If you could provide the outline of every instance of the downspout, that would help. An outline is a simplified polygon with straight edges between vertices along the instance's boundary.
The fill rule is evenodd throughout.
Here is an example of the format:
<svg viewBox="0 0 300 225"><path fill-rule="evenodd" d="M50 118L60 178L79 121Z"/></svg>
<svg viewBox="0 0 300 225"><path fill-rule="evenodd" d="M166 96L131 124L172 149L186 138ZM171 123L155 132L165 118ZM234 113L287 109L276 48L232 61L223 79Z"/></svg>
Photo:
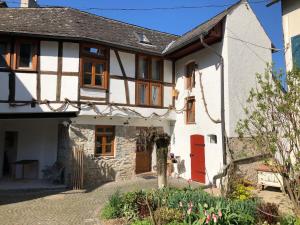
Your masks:
<svg viewBox="0 0 300 225"><path fill-rule="evenodd" d="M225 121L225 106L224 87L224 60L223 56L214 49L204 42L204 36L203 33L200 37L201 44L206 48L219 57L220 61L221 71L220 77L221 83L221 121L222 139L223 158L223 162L224 170L228 167L227 162L226 140ZM221 173L222 175L225 171Z"/></svg>

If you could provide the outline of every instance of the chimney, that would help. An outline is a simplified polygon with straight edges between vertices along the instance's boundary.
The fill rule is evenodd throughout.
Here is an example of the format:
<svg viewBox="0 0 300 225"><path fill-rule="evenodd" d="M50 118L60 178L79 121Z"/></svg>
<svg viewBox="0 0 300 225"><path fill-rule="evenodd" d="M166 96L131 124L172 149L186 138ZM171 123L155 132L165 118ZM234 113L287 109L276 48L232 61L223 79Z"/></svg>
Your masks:
<svg viewBox="0 0 300 225"><path fill-rule="evenodd" d="M5 1L2 1L0 0L0 8L7 8L8 7Z"/></svg>
<svg viewBox="0 0 300 225"><path fill-rule="evenodd" d="M23 8L35 8L39 7L36 1L37 0L21 0L20 7Z"/></svg>

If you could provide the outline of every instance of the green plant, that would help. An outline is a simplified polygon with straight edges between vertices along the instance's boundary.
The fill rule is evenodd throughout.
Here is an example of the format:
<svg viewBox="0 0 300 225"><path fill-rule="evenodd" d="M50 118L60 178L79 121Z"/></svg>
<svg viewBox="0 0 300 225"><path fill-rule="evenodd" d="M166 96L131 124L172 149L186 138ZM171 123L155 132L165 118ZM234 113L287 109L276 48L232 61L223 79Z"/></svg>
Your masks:
<svg viewBox="0 0 300 225"><path fill-rule="evenodd" d="M119 211L118 211L113 207L109 205L107 205L102 209L101 214L101 218L106 219L112 219L119 218Z"/></svg>
<svg viewBox="0 0 300 225"><path fill-rule="evenodd" d="M231 197L234 199L241 200L247 200L253 198L253 196L252 192L254 189L254 188L250 186L246 186L242 184L238 184L235 186L235 190L233 192Z"/></svg>
<svg viewBox="0 0 300 225"><path fill-rule="evenodd" d="M135 221L132 223L130 224L133 225L152 225L152 223L148 220L139 220Z"/></svg>
<svg viewBox="0 0 300 225"><path fill-rule="evenodd" d="M182 212L178 209L169 208L165 207L161 207L163 208L160 208L154 212L154 217L156 221L160 221L161 224L166 224L172 222L180 222L183 220L183 216Z"/></svg>
<svg viewBox="0 0 300 225"><path fill-rule="evenodd" d="M103 208L101 215L102 218L106 219L110 219L117 218L121 217L122 207L123 209L122 199L120 194L118 190L117 192L112 195L109 199L109 201L107 205Z"/></svg>
<svg viewBox="0 0 300 225"><path fill-rule="evenodd" d="M260 222L266 222L271 225L272 224L277 224L275 223L279 222L279 214L278 205L271 203L260 203L258 206L258 217Z"/></svg>

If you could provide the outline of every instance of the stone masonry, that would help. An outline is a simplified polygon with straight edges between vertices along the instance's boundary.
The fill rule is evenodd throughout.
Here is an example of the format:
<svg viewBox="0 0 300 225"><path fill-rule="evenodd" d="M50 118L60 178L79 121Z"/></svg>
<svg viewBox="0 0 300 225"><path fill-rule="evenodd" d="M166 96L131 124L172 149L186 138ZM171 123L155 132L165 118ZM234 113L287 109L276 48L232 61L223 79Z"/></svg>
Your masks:
<svg viewBox="0 0 300 225"><path fill-rule="evenodd" d="M98 157L94 157L95 141L95 125L84 125L72 124L69 128L69 133L70 151L75 147L84 149L84 185L89 186L98 185L104 182L115 180L123 180L132 178L135 174L136 144L135 140L136 134L136 128L128 126L115 126L115 137L114 150L115 154L114 156Z"/></svg>

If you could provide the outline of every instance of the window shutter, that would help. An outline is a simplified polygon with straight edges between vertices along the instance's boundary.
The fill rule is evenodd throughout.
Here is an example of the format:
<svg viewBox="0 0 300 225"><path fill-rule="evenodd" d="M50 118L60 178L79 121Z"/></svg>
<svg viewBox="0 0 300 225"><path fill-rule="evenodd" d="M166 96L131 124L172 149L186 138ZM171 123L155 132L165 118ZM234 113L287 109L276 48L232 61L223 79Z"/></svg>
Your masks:
<svg viewBox="0 0 300 225"><path fill-rule="evenodd" d="M293 67L296 68L300 69L300 35L296 36L295 36L291 38L292 44L292 53L293 63Z"/></svg>

